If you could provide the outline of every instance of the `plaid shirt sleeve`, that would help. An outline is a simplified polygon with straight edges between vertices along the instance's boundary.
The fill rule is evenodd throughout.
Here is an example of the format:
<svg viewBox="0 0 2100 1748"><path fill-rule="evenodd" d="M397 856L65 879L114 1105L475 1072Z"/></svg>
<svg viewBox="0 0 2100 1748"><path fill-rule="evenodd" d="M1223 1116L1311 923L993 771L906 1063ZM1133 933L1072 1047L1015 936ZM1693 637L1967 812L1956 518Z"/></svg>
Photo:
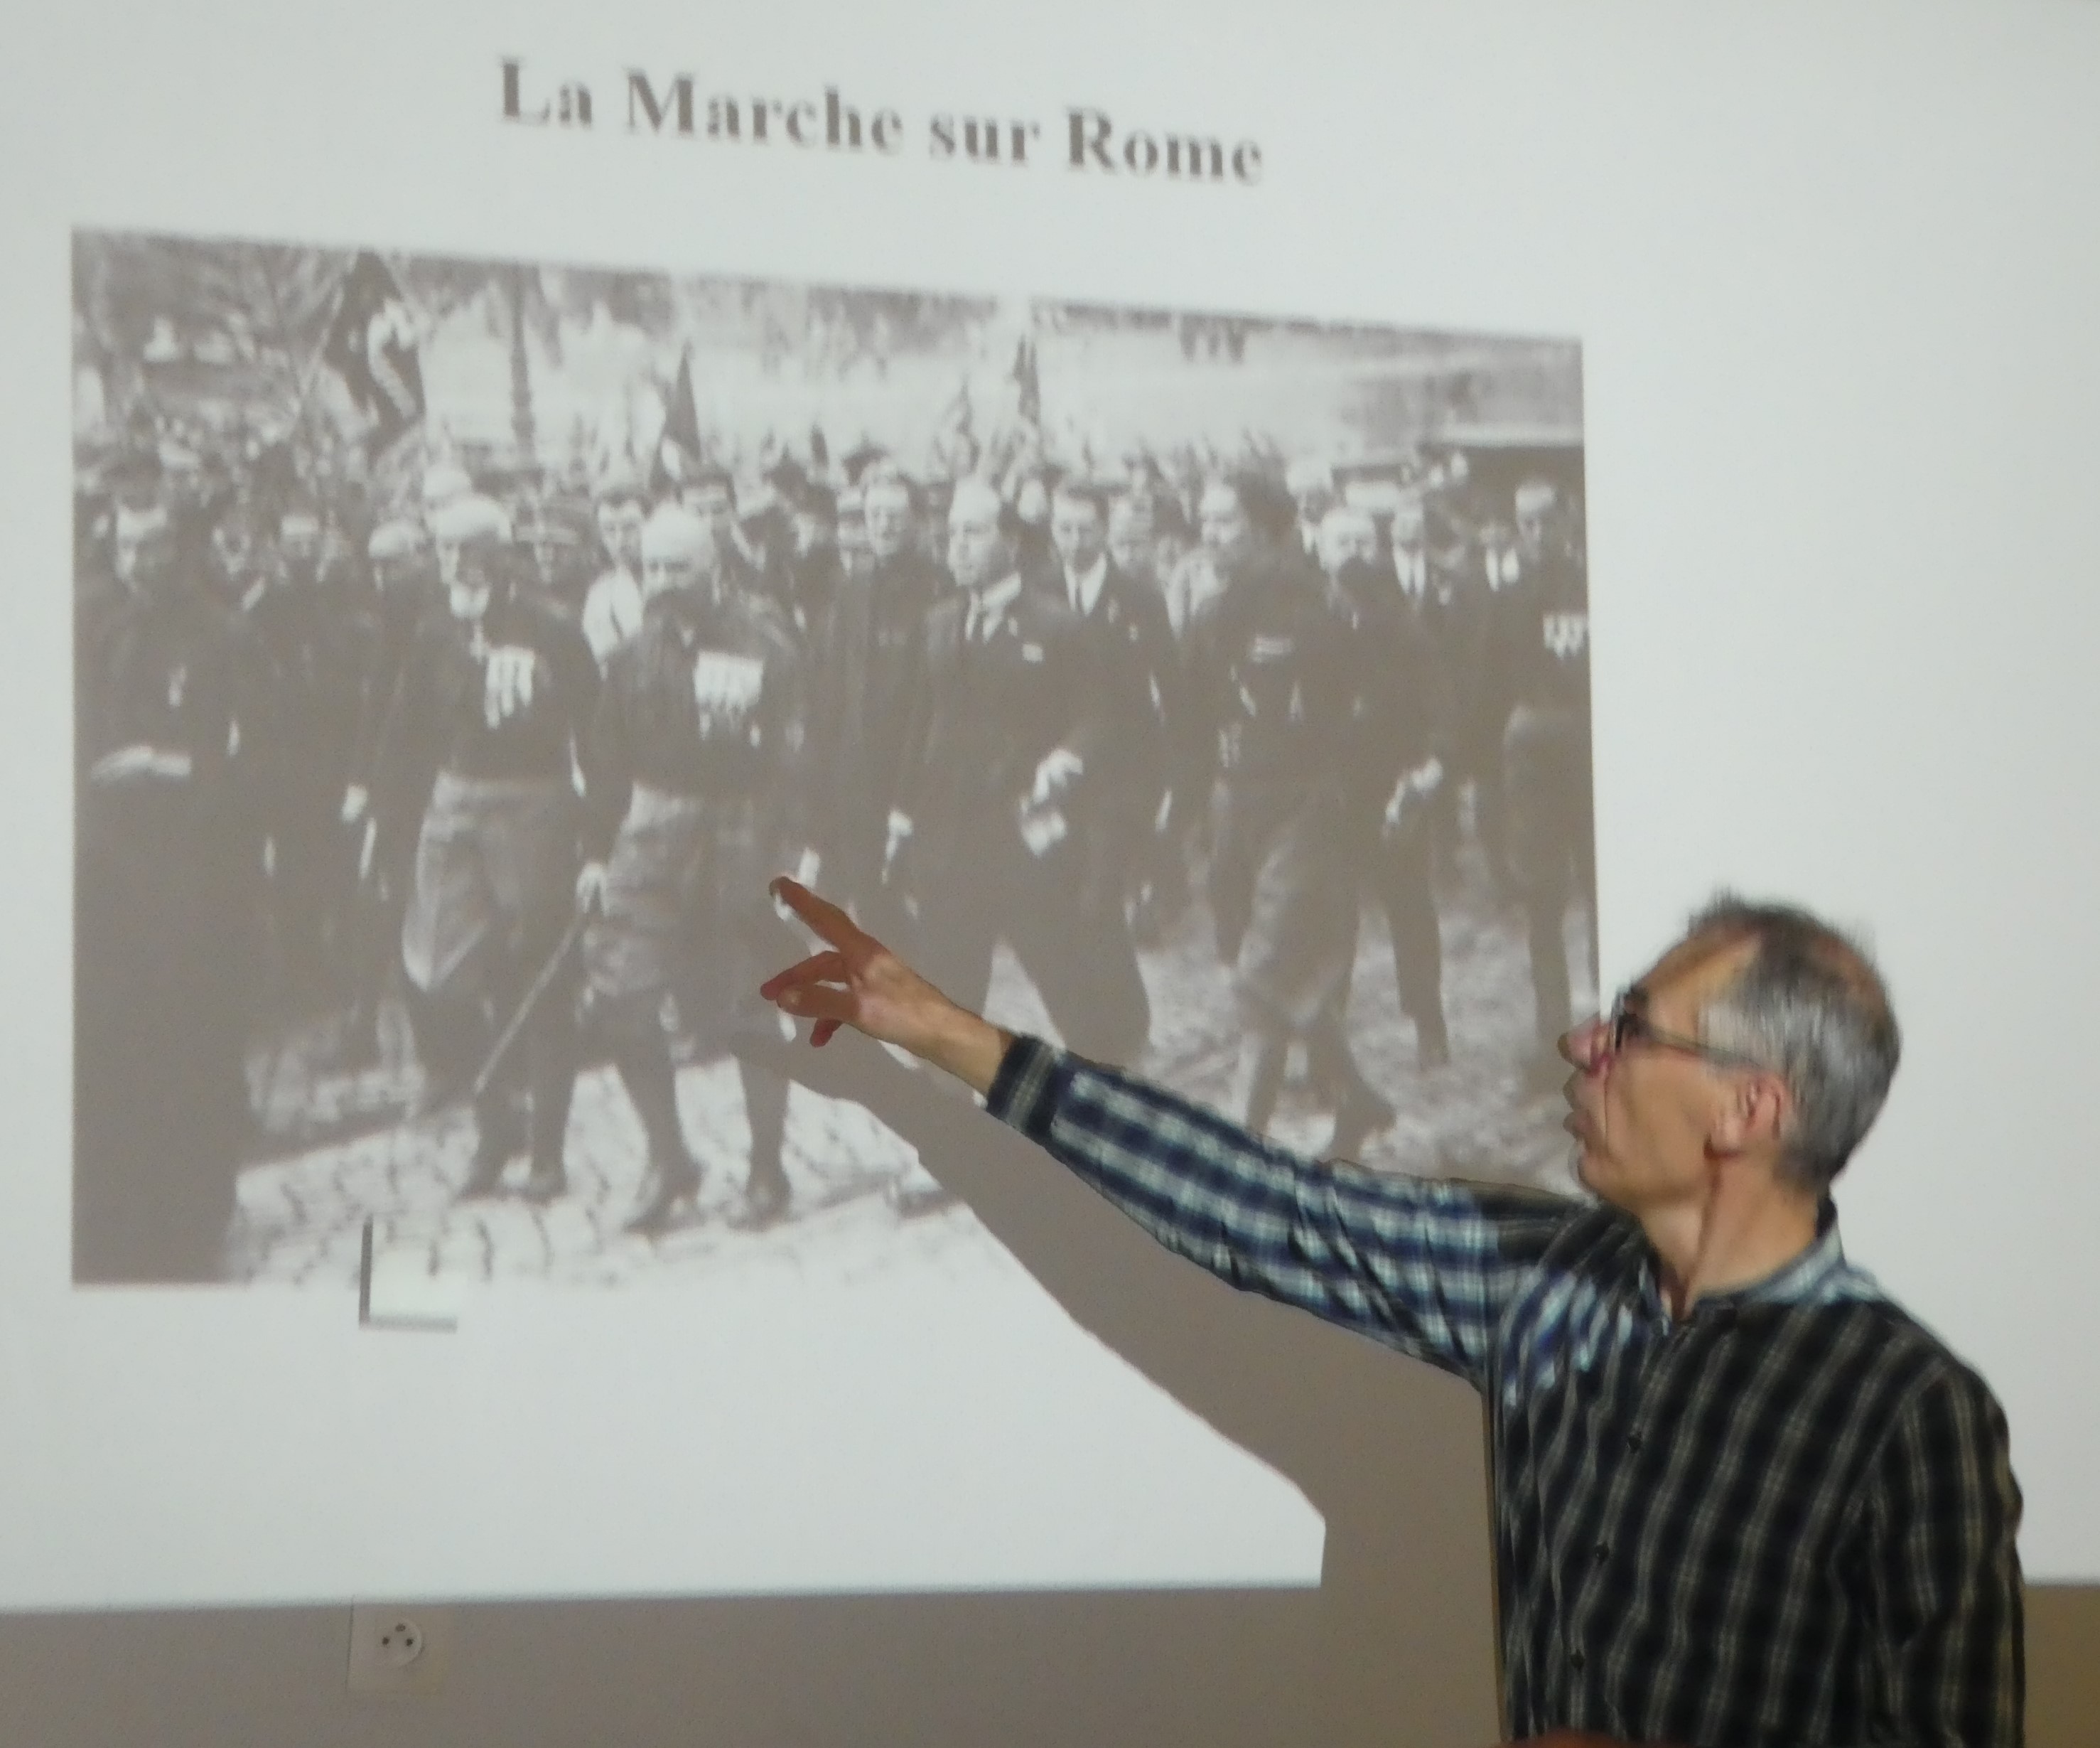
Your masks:
<svg viewBox="0 0 2100 1748"><path fill-rule="evenodd" d="M1497 1327L1518 1283L1580 1204L1541 1192L1406 1177L1304 1159L1166 1090L1054 1049L1039 1040L1021 1037L1008 1049L987 1097L990 1113L1036 1141L1168 1247L1237 1287L1296 1306L1480 1384L1485 1380Z"/></svg>
<svg viewBox="0 0 2100 1748"><path fill-rule="evenodd" d="M1876 1474L1869 1513L1873 1547L1868 1581L1882 1658L1882 1682L1892 1739L1910 1748L2017 1748L2023 1741L2024 1678L2021 1575L2016 1543L2023 1502L2010 1466L2008 1430L2001 1410L1984 1385L1963 1368L1940 1368L1917 1391L1888 1437Z"/></svg>

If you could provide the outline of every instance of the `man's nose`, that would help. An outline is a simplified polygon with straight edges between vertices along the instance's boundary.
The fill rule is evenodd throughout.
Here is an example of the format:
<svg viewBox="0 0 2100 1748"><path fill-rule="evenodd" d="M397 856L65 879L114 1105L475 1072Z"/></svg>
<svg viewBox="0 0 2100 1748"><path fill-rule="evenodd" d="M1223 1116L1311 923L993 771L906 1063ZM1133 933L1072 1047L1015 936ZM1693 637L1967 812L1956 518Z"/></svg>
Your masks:
<svg viewBox="0 0 2100 1748"><path fill-rule="evenodd" d="M1586 1020L1564 1034L1558 1042L1558 1050L1565 1061L1586 1073L1595 1072L1602 1066L1608 1053L1606 1048L1607 1022L1602 1016L1596 1016Z"/></svg>

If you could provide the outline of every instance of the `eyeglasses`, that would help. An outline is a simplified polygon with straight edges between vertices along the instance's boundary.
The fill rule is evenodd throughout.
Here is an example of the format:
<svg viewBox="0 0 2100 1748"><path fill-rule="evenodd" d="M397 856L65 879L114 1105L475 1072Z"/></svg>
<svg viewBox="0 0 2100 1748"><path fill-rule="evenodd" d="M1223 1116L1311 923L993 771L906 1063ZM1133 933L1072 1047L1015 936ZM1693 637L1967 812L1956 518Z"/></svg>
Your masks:
<svg viewBox="0 0 2100 1748"><path fill-rule="evenodd" d="M1746 1054L1708 1045L1696 1039L1657 1028L1646 1017L1646 993L1636 986L1621 993L1616 1000L1605 1023L1604 1058L1616 1057L1630 1048L1643 1044L1687 1054L1723 1067L1765 1072L1767 1066Z"/></svg>

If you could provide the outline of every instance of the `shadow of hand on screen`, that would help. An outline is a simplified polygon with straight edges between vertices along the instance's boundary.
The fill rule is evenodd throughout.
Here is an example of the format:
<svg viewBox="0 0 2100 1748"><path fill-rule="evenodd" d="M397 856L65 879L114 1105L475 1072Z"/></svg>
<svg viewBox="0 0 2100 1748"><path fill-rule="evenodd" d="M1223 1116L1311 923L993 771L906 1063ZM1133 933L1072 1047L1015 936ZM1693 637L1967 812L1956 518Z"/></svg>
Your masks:
<svg viewBox="0 0 2100 1748"><path fill-rule="evenodd" d="M857 1102L917 1150L926 1169L968 1207L1073 1318L1212 1428L1297 1484L1327 1522L1323 1590L1351 1591L1418 1553L1418 1538L1468 1536L1485 1551L1485 1491L1479 1409L1463 1385L1297 1313L1239 1292L1168 1252L1018 1132L987 1116L959 1083L928 1067L903 1066L874 1042L819 1019L827 1044L755 1045L768 1063L820 1095ZM782 1002L788 1011L868 1018L870 1032L923 1049L944 1027L922 1004L946 1000L832 907L786 885L780 896L832 944L804 963L840 998ZM875 965L876 994L850 988L853 967L868 965L872 949L888 962ZM774 1000L794 980L784 971L765 986ZM1479 1607L1486 1609L1486 1560L1481 1558ZM968 1057L975 1046L967 1039L944 1053ZM1396 1494L1420 1503L1414 1511L1395 1511Z"/></svg>

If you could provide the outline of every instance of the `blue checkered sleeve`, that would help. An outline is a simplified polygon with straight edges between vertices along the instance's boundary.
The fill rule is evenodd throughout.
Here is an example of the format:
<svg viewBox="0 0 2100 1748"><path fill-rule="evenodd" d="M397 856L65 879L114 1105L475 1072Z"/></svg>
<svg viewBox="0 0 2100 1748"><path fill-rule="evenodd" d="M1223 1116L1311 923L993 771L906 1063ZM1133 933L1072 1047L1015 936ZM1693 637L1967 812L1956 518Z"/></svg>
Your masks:
<svg viewBox="0 0 2100 1748"><path fill-rule="evenodd" d="M1050 1152L1169 1248L1238 1287L1300 1308L1480 1384L1487 1371L1497 1327L1520 1282L1581 1203L1542 1192L1378 1173L1346 1163L1319 1163L1299 1157L1168 1091L1022 1037L1009 1047L988 1095L987 1110Z"/></svg>

